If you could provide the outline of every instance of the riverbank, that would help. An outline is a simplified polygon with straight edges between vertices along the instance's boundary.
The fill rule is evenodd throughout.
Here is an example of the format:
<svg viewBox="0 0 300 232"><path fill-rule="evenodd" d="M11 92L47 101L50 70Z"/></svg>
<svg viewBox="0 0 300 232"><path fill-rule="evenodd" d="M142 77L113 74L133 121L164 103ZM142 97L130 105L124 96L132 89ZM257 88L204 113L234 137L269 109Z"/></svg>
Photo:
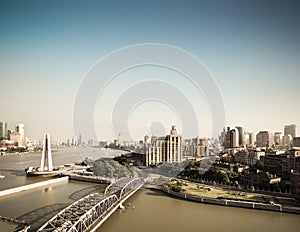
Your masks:
<svg viewBox="0 0 300 232"><path fill-rule="evenodd" d="M247 201L228 199L219 199L204 197L197 196L181 192L177 192L163 186L147 185L146 183L145 187L149 189L158 190L163 192L173 197L181 199L200 203L216 205L223 206L236 207L249 209L260 210L265 210L279 212L296 214L300 214L300 208L292 207L285 206L280 204L268 204L259 202L251 201Z"/></svg>
<svg viewBox="0 0 300 232"><path fill-rule="evenodd" d="M1 191L0 192L0 197L2 197L13 194L38 188L51 185L58 183L66 182L70 179L69 178L68 176L64 177L63 177L55 179L48 180L31 184L22 186L9 189Z"/></svg>
<svg viewBox="0 0 300 232"><path fill-rule="evenodd" d="M66 176L68 176L70 180L74 180L88 182L100 184L109 184L111 183L111 179L97 176L88 176L73 174L69 174Z"/></svg>

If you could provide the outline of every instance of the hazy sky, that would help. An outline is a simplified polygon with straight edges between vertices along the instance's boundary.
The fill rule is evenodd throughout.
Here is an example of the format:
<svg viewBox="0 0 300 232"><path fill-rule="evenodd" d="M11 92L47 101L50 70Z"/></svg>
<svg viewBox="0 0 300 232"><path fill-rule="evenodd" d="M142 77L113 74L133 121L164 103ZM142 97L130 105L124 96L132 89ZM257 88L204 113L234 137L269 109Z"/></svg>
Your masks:
<svg viewBox="0 0 300 232"><path fill-rule="evenodd" d="M0 56L1 100L0 121L6 121L11 129L18 121L26 124L28 137L32 139L41 139L44 132L49 132L55 140L63 140L73 135L73 107L77 92L86 73L95 62L114 50L130 45L142 43L163 43L179 47L193 54L205 64L214 77L221 91L226 111L226 125L243 125L247 130L255 132L262 129L273 131L282 131L284 124L295 123L300 126L300 23L300 1L292 1L161 1L0 1ZM149 131L149 121L159 118L166 123L167 131L170 125L178 123L178 119L159 103L149 102L134 111L129 125L136 139ZM98 122L94 120L100 139L112 139L113 135L109 121ZM117 90L122 88L121 81L111 86L112 92L108 94L115 99L120 96ZM209 127L203 126L201 136L208 136ZM95 107L95 119L100 108L105 111L105 105ZM148 108L157 108L159 114L148 113ZM144 78L139 72L135 77ZM206 113L203 120L209 120ZM138 128L135 128L135 122L139 122Z"/></svg>

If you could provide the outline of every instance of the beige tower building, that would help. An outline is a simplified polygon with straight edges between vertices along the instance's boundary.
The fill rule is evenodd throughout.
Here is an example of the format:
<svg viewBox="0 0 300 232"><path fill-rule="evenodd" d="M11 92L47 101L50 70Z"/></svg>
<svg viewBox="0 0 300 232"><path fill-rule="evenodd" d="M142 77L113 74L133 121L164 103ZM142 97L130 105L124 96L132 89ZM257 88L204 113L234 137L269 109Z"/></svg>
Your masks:
<svg viewBox="0 0 300 232"><path fill-rule="evenodd" d="M15 131L20 134L20 143L18 145L19 147L23 147L26 146L26 135L25 124L17 124L15 127Z"/></svg>
<svg viewBox="0 0 300 232"><path fill-rule="evenodd" d="M182 136L178 134L177 135L176 127L172 126L170 133L171 134L164 137L158 137L152 136L151 140L151 144L146 148L146 166L162 163L168 163L181 162L182 156Z"/></svg>

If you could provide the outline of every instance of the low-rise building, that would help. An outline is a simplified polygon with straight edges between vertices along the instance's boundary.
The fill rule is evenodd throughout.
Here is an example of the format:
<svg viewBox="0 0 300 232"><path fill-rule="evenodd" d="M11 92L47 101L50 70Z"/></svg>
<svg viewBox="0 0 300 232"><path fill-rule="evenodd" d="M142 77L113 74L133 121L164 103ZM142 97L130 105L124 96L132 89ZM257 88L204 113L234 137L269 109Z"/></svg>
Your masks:
<svg viewBox="0 0 300 232"><path fill-rule="evenodd" d="M10 142L11 140L15 147L16 146L21 146L22 144L22 138L20 133L18 132L11 132L9 135Z"/></svg>
<svg viewBox="0 0 300 232"><path fill-rule="evenodd" d="M299 200L300 198L300 172L298 172L292 171L291 174L291 193L295 195Z"/></svg>
<svg viewBox="0 0 300 232"><path fill-rule="evenodd" d="M241 150L234 154L236 164L237 163L239 163L248 165L252 166L256 164L259 159L263 156L265 156L265 152L264 151L250 150Z"/></svg>
<svg viewBox="0 0 300 232"><path fill-rule="evenodd" d="M243 176L241 178L242 183L246 186L267 186L281 182L281 178L269 173L270 172L257 171L256 173L250 172L252 173L247 173Z"/></svg>
<svg viewBox="0 0 300 232"><path fill-rule="evenodd" d="M285 179L290 179L291 170L295 171L300 172L300 150L297 150L293 149L281 154L276 154L275 152L271 153L267 153L264 158L264 169L269 172L281 177Z"/></svg>

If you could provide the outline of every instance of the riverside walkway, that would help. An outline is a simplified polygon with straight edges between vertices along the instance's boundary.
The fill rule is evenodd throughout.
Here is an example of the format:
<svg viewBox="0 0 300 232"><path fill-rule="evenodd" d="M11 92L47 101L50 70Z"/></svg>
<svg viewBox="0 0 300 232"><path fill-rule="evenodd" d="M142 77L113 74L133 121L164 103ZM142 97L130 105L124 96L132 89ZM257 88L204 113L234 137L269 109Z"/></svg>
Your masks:
<svg viewBox="0 0 300 232"><path fill-rule="evenodd" d="M116 209L124 207L121 205L125 201L131 196L139 189L143 186L144 182L143 178L135 178L133 179L121 179L113 183L108 186L103 194L95 193L88 195L72 204L58 213L41 227L38 231L53 231L57 232L59 231L78 232L95 231Z"/></svg>

